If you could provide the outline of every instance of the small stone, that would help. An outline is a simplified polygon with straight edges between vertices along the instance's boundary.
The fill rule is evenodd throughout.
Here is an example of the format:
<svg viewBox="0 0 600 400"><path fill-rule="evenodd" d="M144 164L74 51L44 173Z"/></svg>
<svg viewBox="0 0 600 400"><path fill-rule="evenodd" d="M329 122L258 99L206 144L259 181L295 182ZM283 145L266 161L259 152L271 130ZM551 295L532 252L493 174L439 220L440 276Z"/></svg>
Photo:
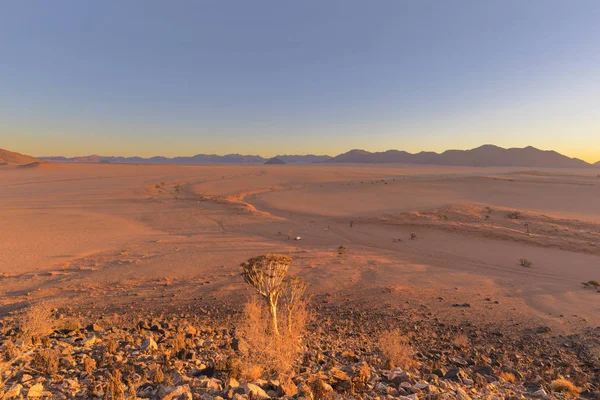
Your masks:
<svg viewBox="0 0 600 400"><path fill-rule="evenodd" d="M263 389L256 385L249 383L242 386L244 393L254 399L254 398L263 399L269 399L270 397Z"/></svg>
<svg viewBox="0 0 600 400"><path fill-rule="evenodd" d="M42 397L44 389L42 384L41 383L37 383L30 388L27 395L27 398L38 398Z"/></svg>
<svg viewBox="0 0 600 400"><path fill-rule="evenodd" d="M154 351L158 350L158 346L157 344L152 337L146 337L143 341L140 350L144 352L149 351Z"/></svg>
<svg viewBox="0 0 600 400"><path fill-rule="evenodd" d="M3 398L3 399L7 399L20 398L23 386L20 384L14 384L5 394Z"/></svg>

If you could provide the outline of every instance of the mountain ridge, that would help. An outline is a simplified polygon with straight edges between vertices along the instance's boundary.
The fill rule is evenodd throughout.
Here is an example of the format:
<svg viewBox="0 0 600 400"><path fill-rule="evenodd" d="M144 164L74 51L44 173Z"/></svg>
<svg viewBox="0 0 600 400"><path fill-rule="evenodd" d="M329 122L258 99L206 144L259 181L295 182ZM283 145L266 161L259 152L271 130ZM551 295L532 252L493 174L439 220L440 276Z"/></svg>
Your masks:
<svg viewBox="0 0 600 400"><path fill-rule="evenodd" d="M197 154L193 156L180 156L171 158L162 156L156 156L147 158L134 156L132 157L110 156L104 156L94 155L73 157L69 158L61 156L41 157L39 158L47 161L81 163L138 163L161 164L211 164L215 163L232 164L263 164L270 159L257 155L244 155L235 153L235 154L218 155L214 154ZM323 162L332 158L326 155L317 155L309 154L307 155L281 155L275 156L286 163L308 163Z"/></svg>
<svg viewBox="0 0 600 400"><path fill-rule="evenodd" d="M600 162L592 164L577 158L572 158L551 150L541 150L531 146L520 148L504 148L494 145L486 144L476 148L464 150L451 149L440 153L428 151L413 153L393 149L381 152L371 152L360 149L354 149L334 157L310 154L306 155L278 155L277 158L287 163L369 163L376 164L393 163L406 164L490 167L499 166L565 168L575 168L600 167ZM170 158L161 156L147 157L122 157L94 155L68 158L64 157L40 157L40 159L48 161L83 163L134 163L167 164L263 164L270 159L257 155L229 154L224 155L208 154L199 154L192 156L182 156Z"/></svg>
<svg viewBox="0 0 600 400"><path fill-rule="evenodd" d="M370 152L363 150L355 149L337 156L327 162L334 163L388 163L421 164L486 167L501 166L567 168L579 168L592 166L593 165L577 158L570 158L552 150L541 150L531 146L523 148L505 148L487 144L476 148L467 150L447 150L441 153L430 152L410 153L404 151L390 150L383 152Z"/></svg>

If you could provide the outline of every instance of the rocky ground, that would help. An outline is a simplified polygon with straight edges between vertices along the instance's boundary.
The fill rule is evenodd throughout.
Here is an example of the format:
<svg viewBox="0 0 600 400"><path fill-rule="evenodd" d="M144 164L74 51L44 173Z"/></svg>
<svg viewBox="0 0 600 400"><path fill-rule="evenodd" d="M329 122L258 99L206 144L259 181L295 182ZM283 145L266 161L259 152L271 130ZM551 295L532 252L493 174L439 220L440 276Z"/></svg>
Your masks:
<svg viewBox="0 0 600 400"><path fill-rule="evenodd" d="M575 398L600 399L600 327L569 336L562 336L543 326L534 329L470 324L448 325L434 317L423 319L418 316L418 311L376 311L329 303L317 297L312 300L313 315L301 345L301 353L294 365L293 372L279 376L262 376L251 381L242 377L237 367L239 338L235 328L241 315L238 309L220 306L152 312L152 304L145 310L116 310L99 313L93 310L53 309L47 316L42 309L30 316L15 312L2 318L0 333L3 399L45 398L62 399L249 399L277 398L298 399L468 399ZM380 341L381 333L396 330L407 338L409 364L403 368L391 366ZM42 332L47 317L53 321L54 331Z"/></svg>

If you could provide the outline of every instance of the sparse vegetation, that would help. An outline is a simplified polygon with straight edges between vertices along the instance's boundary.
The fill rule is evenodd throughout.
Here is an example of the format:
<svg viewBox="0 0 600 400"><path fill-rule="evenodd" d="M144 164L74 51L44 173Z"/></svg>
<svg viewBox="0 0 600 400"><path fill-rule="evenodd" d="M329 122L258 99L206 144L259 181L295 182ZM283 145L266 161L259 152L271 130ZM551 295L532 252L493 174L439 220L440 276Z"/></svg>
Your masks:
<svg viewBox="0 0 600 400"><path fill-rule="evenodd" d="M122 375L118 368L107 374L107 380L104 392L104 400L125 400L125 389L126 387L122 381Z"/></svg>
<svg viewBox="0 0 600 400"><path fill-rule="evenodd" d="M512 372L506 371L501 371L498 375L498 377L502 380L500 381L508 382L513 384L517 383L517 380L515 376Z"/></svg>
<svg viewBox="0 0 600 400"><path fill-rule="evenodd" d="M309 285L299 277L295 276L289 276L283 279L282 286L281 297L282 297L286 311L287 317L287 329L291 335L294 327L293 319L295 314L299 314L301 312L301 308L305 307L304 296L306 290Z"/></svg>
<svg viewBox="0 0 600 400"><path fill-rule="evenodd" d="M554 380L550 383L550 387L551 391L556 392L563 393L573 398L578 398L581 392L581 389L571 382L563 378L558 379Z"/></svg>
<svg viewBox="0 0 600 400"><path fill-rule="evenodd" d="M346 254L347 250L346 246L342 245L340 245L337 250L337 251L340 256Z"/></svg>
<svg viewBox="0 0 600 400"><path fill-rule="evenodd" d="M282 283L287 273L289 267L292 261L290 257L274 254L269 254L253 258L242 264L244 280L249 284L252 285L265 300L268 306L271 317L271 326L275 335L279 335L277 316L277 306L280 294L283 289Z"/></svg>
<svg viewBox="0 0 600 400"><path fill-rule="evenodd" d="M297 360L301 351L300 340L305 330L305 314L297 313L291 314L291 329L283 329L280 335L276 335L269 328L271 317L263 302L251 300L247 303L240 323L238 327L240 344L239 349L242 360L241 376L249 381L253 381L263 376L276 376L290 371Z"/></svg>
<svg viewBox="0 0 600 400"><path fill-rule="evenodd" d="M307 285L301 278L293 276L287 276L287 271L292 260L288 256L278 255L265 255L250 259L242 265L244 278L246 282L253 286L265 301L259 302L252 300L247 303L239 326L240 352L244 361L240 374L248 378L256 378L265 374L270 376L289 372L297 358L300 350L299 342L304 332L307 316L306 304L304 297ZM281 297L285 313L285 329L280 330L277 315L278 303Z"/></svg>
<svg viewBox="0 0 600 400"><path fill-rule="evenodd" d="M46 375L51 377L55 375L58 371L59 365L59 354L57 350L45 348L35 353L32 362L32 367L38 371Z"/></svg>
<svg viewBox="0 0 600 400"><path fill-rule="evenodd" d="M388 361L388 365L389 369L393 369L393 367L399 367L405 370L414 366L415 362L413 358L413 351L408 342L408 339L401 334L399 330L395 330L391 331L385 332L379 337L378 346Z"/></svg>
<svg viewBox="0 0 600 400"><path fill-rule="evenodd" d="M510 219L514 219L516 220L520 218L521 216L521 212L517 211L513 211L506 214L506 217Z"/></svg>
<svg viewBox="0 0 600 400"><path fill-rule="evenodd" d="M23 334L23 336L35 342L39 342L45 336L49 334L53 331L53 325L55 320L52 316L51 310L49 305L45 303L39 303L29 307L25 312L21 319L20 328Z"/></svg>
<svg viewBox="0 0 600 400"><path fill-rule="evenodd" d="M595 289L599 289L600 287L600 281L596 280L589 280L591 281L583 282L582 283L583 286L593 288Z"/></svg>
<svg viewBox="0 0 600 400"><path fill-rule="evenodd" d="M457 334L453 340L452 343L455 347L461 349L465 349L469 347L470 346L470 342L467 336L466 335L461 333L462 334Z"/></svg>
<svg viewBox="0 0 600 400"><path fill-rule="evenodd" d="M533 263L529 260L526 258L523 257L519 259L521 260L519 261L521 266L528 268L532 267Z"/></svg>
<svg viewBox="0 0 600 400"><path fill-rule="evenodd" d="M412 240L416 240L417 238L417 237L416 233L411 233L410 235L410 239Z"/></svg>

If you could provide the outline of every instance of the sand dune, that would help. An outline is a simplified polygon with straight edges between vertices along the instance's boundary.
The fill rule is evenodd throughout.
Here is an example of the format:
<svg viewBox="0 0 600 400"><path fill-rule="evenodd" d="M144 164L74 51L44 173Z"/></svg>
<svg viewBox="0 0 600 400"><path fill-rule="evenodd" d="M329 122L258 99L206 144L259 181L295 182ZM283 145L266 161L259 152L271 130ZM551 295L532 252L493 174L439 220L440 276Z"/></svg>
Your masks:
<svg viewBox="0 0 600 400"><path fill-rule="evenodd" d="M444 320L546 323L560 330L571 331L600 322L599 294L582 286L580 282L599 278L600 252L600 182L592 169L570 170L379 165L375 166L193 166L141 165L80 165L51 168L6 169L0 172L0 216L4 224L0 233L2 306L5 311L37 299L68 300L72 306L122 306L156 299L156 282L176 282L177 297L160 300L168 304L203 295L235 302L243 284L237 277L239 263L252 256L269 252L288 253L296 260L292 270L311 282L314 293L328 293L342 301L347 295L372 307L395 308L407 303L424 304ZM470 303L469 310L452 308L452 303ZM518 264L521 256L532 261L530 269ZM336 250L341 244L349 250L341 257ZM516 211L521 212L515 220L507 216ZM487 298L498 300L491 307Z"/></svg>
<svg viewBox="0 0 600 400"><path fill-rule="evenodd" d="M46 161L39 160L33 157L14 152L11 152L6 150L0 149L0 166L2 165L26 167L35 167Z"/></svg>

